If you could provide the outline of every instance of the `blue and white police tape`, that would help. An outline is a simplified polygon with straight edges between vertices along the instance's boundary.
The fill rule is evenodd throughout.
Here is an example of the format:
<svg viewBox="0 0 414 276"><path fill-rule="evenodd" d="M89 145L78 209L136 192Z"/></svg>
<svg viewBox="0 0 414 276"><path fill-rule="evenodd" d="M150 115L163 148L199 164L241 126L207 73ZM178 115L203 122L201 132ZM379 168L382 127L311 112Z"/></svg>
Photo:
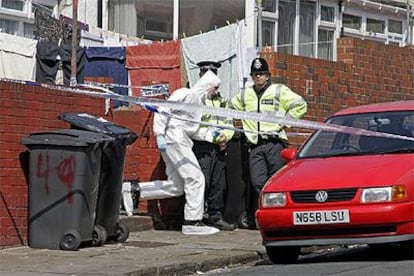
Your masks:
<svg viewBox="0 0 414 276"><path fill-rule="evenodd" d="M49 88L60 91L97 97L107 99L122 101L141 106L145 108L145 105L152 106L152 109L156 108L157 112L163 112L172 116L171 110L177 110L186 111L187 115L190 112L216 115L228 118L232 118L244 120L250 120L262 122L276 123L282 125L288 125L293 127L317 130L321 130L346 133L356 135L360 135L400 139L414 141L414 137L411 137L357 128L326 123L315 122L306 120L294 119L280 116L270 113L263 113L240 111L224 108L214 107L203 105L195 105L164 100L160 99L120 95L115 93L104 87L88 87L100 90L101 92L70 87L45 84L27 81L11 80L5 80L10 81ZM186 119L179 116L175 115L177 119L192 121L195 123L206 124L196 120ZM220 128L226 128L222 126Z"/></svg>
<svg viewBox="0 0 414 276"><path fill-rule="evenodd" d="M86 81L82 84L78 84L78 86L89 88L92 87L115 88L126 88L130 89L132 88L141 89L141 95L144 97L168 96L170 95L169 90L169 85L167 84L155 84L147 86L132 86L119 84L109 83L104 83L88 81Z"/></svg>

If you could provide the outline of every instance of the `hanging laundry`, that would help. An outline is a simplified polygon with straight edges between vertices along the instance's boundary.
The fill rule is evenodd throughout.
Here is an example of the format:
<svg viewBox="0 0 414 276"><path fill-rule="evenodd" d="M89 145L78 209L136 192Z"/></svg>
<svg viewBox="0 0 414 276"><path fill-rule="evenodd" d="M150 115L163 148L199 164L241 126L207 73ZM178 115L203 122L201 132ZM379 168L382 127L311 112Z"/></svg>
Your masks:
<svg viewBox="0 0 414 276"><path fill-rule="evenodd" d="M69 25L54 18L39 9L35 9L35 19L34 26L33 30L34 38L37 39L45 38L59 45L61 43L71 43L72 34L72 30ZM80 40L80 30L77 37L78 44Z"/></svg>
<svg viewBox="0 0 414 276"><path fill-rule="evenodd" d="M115 84L128 85L128 73L125 66L126 58L126 49L122 47L91 47L86 49L86 61L84 75L85 80L94 81L99 82L95 78L104 77L111 80ZM124 87L114 87L113 92L123 95L128 96L128 88ZM128 106L128 103L124 102L114 101L114 108L121 106Z"/></svg>
<svg viewBox="0 0 414 276"><path fill-rule="evenodd" d="M169 91L173 91L181 87L182 87L181 76L181 69L180 40L174 41L159 42L149 45L142 45L127 47L127 59L126 66L128 70L130 81L132 86L143 86L163 83L169 85ZM133 90L133 96L141 96L139 91Z"/></svg>
<svg viewBox="0 0 414 276"><path fill-rule="evenodd" d="M221 67L219 71L218 75L222 82L220 89L220 94L227 98L239 91L239 78L240 74L237 63L239 45L240 41L240 33L236 24L233 24L208 32L182 39L183 56L190 84L192 87L199 78L198 74L199 70L197 63L201 61L209 60L221 63Z"/></svg>
<svg viewBox="0 0 414 276"><path fill-rule="evenodd" d="M21 37L0 32L0 78L7 78L20 80L35 81L36 45L37 41L32 39Z"/></svg>
<svg viewBox="0 0 414 276"><path fill-rule="evenodd" d="M58 69L59 65L59 61L57 58L59 54L60 49L57 43L54 42L47 39L40 39L37 44L36 63L36 80L37 82L54 84L55 82Z"/></svg>
<svg viewBox="0 0 414 276"><path fill-rule="evenodd" d="M71 43L63 43L60 48L60 52L59 53L61 57L63 74L64 78L64 83L65 85L69 85L71 76L71 62L72 48ZM76 77L77 83L83 83L84 81L84 69L86 62L85 49L77 45L76 50L77 64L77 68Z"/></svg>

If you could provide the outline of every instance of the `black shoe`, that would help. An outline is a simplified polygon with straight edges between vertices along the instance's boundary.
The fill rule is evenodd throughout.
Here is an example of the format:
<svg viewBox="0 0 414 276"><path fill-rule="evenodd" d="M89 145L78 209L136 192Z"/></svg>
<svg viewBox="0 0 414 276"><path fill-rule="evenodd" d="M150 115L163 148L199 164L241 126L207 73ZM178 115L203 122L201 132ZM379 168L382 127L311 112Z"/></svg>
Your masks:
<svg viewBox="0 0 414 276"><path fill-rule="evenodd" d="M227 231L231 231L235 229L236 229L236 225L228 223L229 222L224 221L222 217L215 218L214 216L210 216L207 220L207 224L208 224L217 228L221 230Z"/></svg>

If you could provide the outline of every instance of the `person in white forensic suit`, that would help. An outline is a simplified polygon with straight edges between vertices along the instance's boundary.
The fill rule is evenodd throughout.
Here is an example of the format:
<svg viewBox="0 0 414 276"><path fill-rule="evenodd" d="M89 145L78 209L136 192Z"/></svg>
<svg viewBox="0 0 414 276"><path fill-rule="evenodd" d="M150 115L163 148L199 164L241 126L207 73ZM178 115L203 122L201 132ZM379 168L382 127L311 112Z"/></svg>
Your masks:
<svg viewBox="0 0 414 276"><path fill-rule="evenodd" d="M184 223L182 227L182 233L189 235L205 235L214 234L221 231L213 226L208 226L202 223L204 207L205 179L197 159L192 149L193 145L192 139L196 138L213 141L215 133L209 128L200 128L198 123L177 119L170 116L166 116L156 112L154 115L153 130L156 137L158 147L166 166L166 174L169 180L144 182L138 183L139 188L140 198L149 200L176 197L185 194L184 217ZM191 89L187 88L182 88L174 91L167 101L198 105L201 106L204 98L217 92L221 82L219 78L209 70L197 82ZM201 121L202 113L200 108L192 110L183 106L183 109L179 109L160 108L159 111L164 111L186 119Z"/></svg>

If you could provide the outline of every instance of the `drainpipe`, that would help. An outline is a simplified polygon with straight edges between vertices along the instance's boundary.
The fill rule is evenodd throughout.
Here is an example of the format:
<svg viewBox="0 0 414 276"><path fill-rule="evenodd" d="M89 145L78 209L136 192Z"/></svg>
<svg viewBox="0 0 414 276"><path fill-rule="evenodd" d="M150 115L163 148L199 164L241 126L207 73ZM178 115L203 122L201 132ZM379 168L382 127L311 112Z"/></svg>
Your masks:
<svg viewBox="0 0 414 276"><path fill-rule="evenodd" d="M414 25L412 21L410 19L411 7L409 1L410 0L407 0L406 5L407 13L406 11L407 27L407 45L409 46L413 44L413 36L412 38L413 33Z"/></svg>
<svg viewBox="0 0 414 276"><path fill-rule="evenodd" d="M73 19L72 26L72 34L71 55L71 69L70 86L76 86L77 84L76 74L77 72L77 37L78 27L77 16L78 0L72 0L72 8L73 12L72 21Z"/></svg>
<svg viewBox="0 0 414 276"><path fill-rule="evenodd" d="M257 48L259 52L260 52L263 46L262 39L262 0L257 0L258 11L257 24Z"/></svg>

